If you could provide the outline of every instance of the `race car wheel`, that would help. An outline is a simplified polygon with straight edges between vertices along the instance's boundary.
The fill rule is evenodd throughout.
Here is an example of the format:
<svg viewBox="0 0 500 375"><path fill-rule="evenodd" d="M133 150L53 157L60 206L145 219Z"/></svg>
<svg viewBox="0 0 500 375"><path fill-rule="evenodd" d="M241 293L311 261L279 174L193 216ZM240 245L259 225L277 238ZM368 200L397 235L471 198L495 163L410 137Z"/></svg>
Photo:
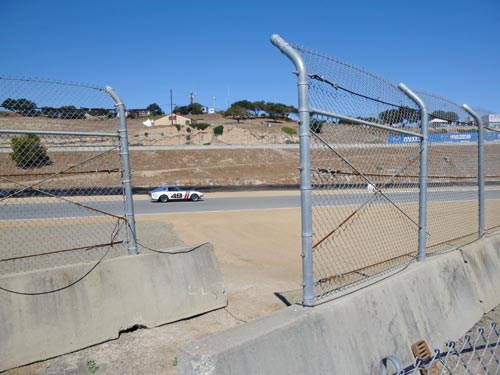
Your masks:
<svg viewBox="0 0 500 375"><path fill-rule="evenodd" d="M168 201L168 196L166 195L162 195L159 197L159 201L163 203L169 202Z"/></svg>
<svg viewBox="0 0 500 375"><path fill-rule="evenodd" d="M190 200L195 202L199 200L200 199L198 195L196 194L192 194L190 198Z"/></svg>

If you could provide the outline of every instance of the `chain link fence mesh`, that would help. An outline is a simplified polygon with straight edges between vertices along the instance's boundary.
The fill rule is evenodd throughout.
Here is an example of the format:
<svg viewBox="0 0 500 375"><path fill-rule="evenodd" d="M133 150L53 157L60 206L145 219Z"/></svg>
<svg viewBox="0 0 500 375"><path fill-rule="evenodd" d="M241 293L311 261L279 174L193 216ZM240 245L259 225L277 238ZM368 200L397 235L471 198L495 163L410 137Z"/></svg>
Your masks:
<svg viewBox="0 0 500 375"><path fill-rule="evenodd" d="M416 254L418 239L418 191L419 146L415 145L390 146L385 143L390 131L340 123L333 124L330 119L316 117L314 121L323 121L321 132L314 133L312 138L313 232L313 253L317 297L326 296L330 292L373 276L395 267L407 264L413 260Z"/></svg>
<svg viewBox="0 0 500 375"><path fill-rule="evenodd" d="M103 89L91 86L48 81L5 77L0 77L0 225L1 229L0 254L0 276L12 273L36 270L77 263L94 263L103 259L127 254L127 223L124 213L124 205L116 114L112 100ZM54 285L55 290L65 285Z"/></svg>
<svg viewBox="0 0 500 375"><path fill-rule="evenodd" d="M443 251L455 249L478 238L479 232L478 197L478 126L462 106L440 96L416 90L417 95L424 101L427 107L429 128L428 137L429 142L427 179L428 187L427 220L427 254L431 255Z"/></svg>
<svg viewBox="0 0 500 375"><path fill-rule="evenodd" d="M404 93L403 89L384 79L343 61L299 46L290 45L299 55L307 69L311 138L311 163L314 290L316 301L344 288L410 263L416 258L418 246L421 139L422 135L422 112L418 105ZM463 107L445 98L423 92L415 92L428 109L428 145L426 254L434 254L455 249L478 238L479 232L478 195L478 126ZM491 141L486 148L487 181L493 186L498 178L498 145ZM487 228L498 227L497 194L492 192L486 206ZM492 141L490 134L486 139Z"/></svg>
<svg viewBox="0 0 500 375"><path fill-rule="evenodd" d="M484 109L474 109L481 118L484 128L485 150L485 164L484 168L486 193L485 196L485 227L486 231L492 231L500 229L500 199L493 193L500 188L500 115Z"/></svg>
<svg viewBox="0 0 500 375"><path fill-rule="evenodd" d="M391 365L385 361L382 362L381 373L385 374L402 375L417 375L421 374L440 375L460 375L464 374L477 375L492 375L500 373L500 331L497 327L496 322L491 322L489 327L484 328L480 327L475 331L471 331L466 334L457 341L451 341L446 344L443 350L436 349L431 352L426 342L420 342L416 349L417 355L414 363L404 368L397 358L392 357L390 361ZM396 372L388 371L392 366L396 367Z"/></svg>
<svg viewBox="0 0 500 375"><path fill-rule="evenodd" d="M329 112L330 116L313 115L310 121L311 135L311 158L313 237L313 256L316 299L320 299L343 288L412 262L416 255L418 240L418 199L420 114L417 106L396 86L385 80L354 66L331 57L299 47L294 47L301 55L308 69L309 81L309 98L312 113ZM391 143L391 139L407 137L417 142ZM360 119L364 124L356 123Z"/></svg>

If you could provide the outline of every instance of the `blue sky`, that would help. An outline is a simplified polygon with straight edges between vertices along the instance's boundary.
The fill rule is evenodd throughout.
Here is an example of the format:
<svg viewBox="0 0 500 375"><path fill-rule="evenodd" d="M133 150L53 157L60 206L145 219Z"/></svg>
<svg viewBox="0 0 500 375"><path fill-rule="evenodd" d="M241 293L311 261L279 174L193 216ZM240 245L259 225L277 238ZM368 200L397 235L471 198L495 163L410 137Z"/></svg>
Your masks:
<svg viewBox="0 0 500 375"><path fill-rule="evenodd" d="M0 70L1 75L36 77L113 86L129 108L140 108L156 101L165 111L170 109L169 89L173 89L173 105L187 105L190 91L196 92L196 101L209 106L215 103L217 109L225 109L228 104L241 99L270 101L297 105L296 82L292 64L268 41L275 32L290 42L340 58L396 83L405 82L409 87L441 95L459 103L466 103L500 112L500 0L424 0L276 1L201 1L153 0L143 1L87 0L83 1L53 0L0 0L2 15L0 38L1 51Z"/></svg>

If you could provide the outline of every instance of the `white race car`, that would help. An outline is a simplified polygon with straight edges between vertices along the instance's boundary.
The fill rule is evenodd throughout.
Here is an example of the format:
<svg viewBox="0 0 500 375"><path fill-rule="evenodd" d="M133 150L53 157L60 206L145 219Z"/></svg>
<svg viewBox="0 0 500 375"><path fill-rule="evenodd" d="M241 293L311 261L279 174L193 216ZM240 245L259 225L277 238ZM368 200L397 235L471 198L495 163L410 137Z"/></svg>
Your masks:
<svg viewBox="0 0 500 375"><path fill-rule="evenodd" d="M150 191L149 193L152 201L158 201L163 203L167 202L171 200L183 200L198 201L203 197L203 193L193 190L184 190L174 185L167 185L165 186L161 186Z"/></svg>

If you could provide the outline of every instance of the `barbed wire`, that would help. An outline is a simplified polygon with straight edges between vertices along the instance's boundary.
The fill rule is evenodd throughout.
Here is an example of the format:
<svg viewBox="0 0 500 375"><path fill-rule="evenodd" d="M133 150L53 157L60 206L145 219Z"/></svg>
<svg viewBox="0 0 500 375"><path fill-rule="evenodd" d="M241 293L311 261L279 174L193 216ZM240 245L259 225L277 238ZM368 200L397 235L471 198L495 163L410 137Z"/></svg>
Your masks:
<svg viewBox="0 0 500 375"><path fill-rule="evenodd" d="M92 89L105 92L105 88L98 86L94 84L84 83L80 83L68 81L57 80L42 78L30 77L26 77L10 76L0 75L0 80L13 81L19 81L28 82L41 83L55 85L68 86L72 86L82 88Z"/></svg>

